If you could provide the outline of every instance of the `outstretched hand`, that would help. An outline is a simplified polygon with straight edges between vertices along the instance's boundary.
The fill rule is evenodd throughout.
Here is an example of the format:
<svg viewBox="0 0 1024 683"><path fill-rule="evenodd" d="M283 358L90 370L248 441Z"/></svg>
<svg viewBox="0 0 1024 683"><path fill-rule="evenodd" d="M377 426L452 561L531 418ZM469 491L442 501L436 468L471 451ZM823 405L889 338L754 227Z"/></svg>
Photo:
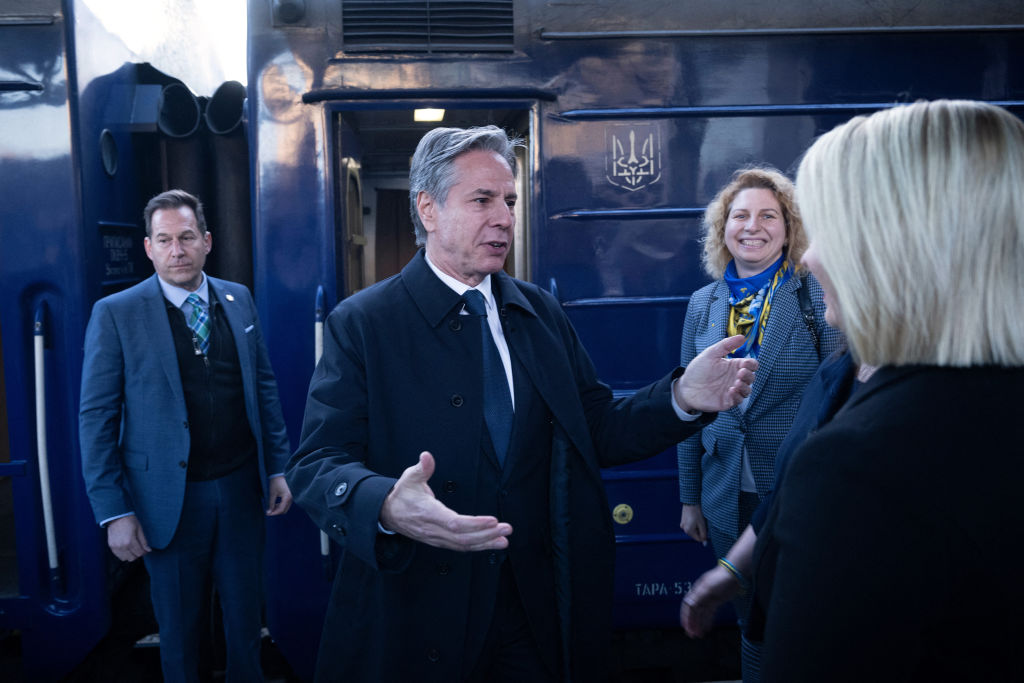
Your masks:
<svg viewBox="0 0 1024 683"><path fill-rule="evenodd" d="M718 608L741 593L741 588L737 581L721 566L716 566L700 576L683 598L680 608L680 622L687 634L692 637L701 637L707 633L713 624L715 614Z"/></svg>
<svg viewBox="0 0 1024 683"><path fill-rule="evenodd" d="M427 483L435 471L435 460L429 452L424 451L420 455L418 463L406 469L386 498L380 512L381 523L387 529L432 546L459 551L470 551L503 549L508 546L507 536L513 532L510 524L499 522L494 516L470 516L458 514L438 501Z"/></svg>
<svg viewBox="0 0 1024 683"><path fill-rule="evenodd" d="M691 361L683 374L675 383L674 389L676 402L685 412L720 412L734 407L750 394L758 361L751 358L727 358L728 354L743 344L744 337L740 334L722 340L706 349Z"/></svg>

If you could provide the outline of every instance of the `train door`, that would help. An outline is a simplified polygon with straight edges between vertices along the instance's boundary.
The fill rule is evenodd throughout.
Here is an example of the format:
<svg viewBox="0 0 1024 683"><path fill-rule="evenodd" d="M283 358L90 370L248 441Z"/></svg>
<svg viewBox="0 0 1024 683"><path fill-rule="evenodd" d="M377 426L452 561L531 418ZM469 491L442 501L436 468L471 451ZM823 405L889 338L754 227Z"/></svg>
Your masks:
<svg viewBox="0 0 1024 683"><path fill-rule="evenodd" d="M524 139L527 148L521 150L519 160L517 222L513 252L506 263L506 271L525 280L528 273L526 242L531 190L530 152L532 120L531 105L444 103L431 103L431 110L443 117L435 121L416 121L417 110L414 104L394 103L389 108L371 109L337 107L333 115L335 172L336 216L336 243L342 250L336 257L340 297L399 272L417 250L410 213L408 186L409 163L419 139L430 129L440 126L461 127L495 125Z"/></svg>
<svg viewBox="0 0 1024 683"><path fill-rule="evenodd" d="M77 126L80 103L70 33L76 25L68 4L51 0L4 3L0 10L0 44L4 45L0 76L0 240L0 362L0 592L0 631L5 648L20 640L23 671L4 671L0 677L24 675L27 680L49 680L67 673L103 634L110 616L103 602L103 557L99 552L99 529L92 520L77 460L77 402L83 323L82 224L81 148L99 143L100 131ZM87 157L91 167L99 167L99 154Z"/></svg>

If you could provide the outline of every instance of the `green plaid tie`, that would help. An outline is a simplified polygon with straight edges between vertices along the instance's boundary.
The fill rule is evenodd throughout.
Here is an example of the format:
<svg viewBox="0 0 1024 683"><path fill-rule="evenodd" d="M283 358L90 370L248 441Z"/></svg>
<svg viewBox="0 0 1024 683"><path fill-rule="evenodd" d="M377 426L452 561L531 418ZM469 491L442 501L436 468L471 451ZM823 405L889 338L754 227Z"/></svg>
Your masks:
<svg viewBox="0 0 1024 683"><path fill-rule="evenodd" d="M188 321L188 325L195 335L199 349L203 355L207 354L209 347L210 326L209 321L209 316L201 299L196 293L190 293L186 301L192 305L192 311Z"/></svg>

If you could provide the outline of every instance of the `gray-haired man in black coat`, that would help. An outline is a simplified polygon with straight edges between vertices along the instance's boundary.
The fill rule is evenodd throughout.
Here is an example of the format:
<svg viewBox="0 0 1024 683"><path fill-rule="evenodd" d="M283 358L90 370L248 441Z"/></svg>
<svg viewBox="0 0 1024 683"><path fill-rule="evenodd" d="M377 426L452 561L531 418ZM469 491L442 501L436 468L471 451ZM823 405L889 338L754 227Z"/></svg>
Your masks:
<svg viewBox="0 0 1024 683"><path fill-rule="evenodd" d="M344 550L326 618L317 669L318 681L599 681L606 673L603 657L611 626L613 535L599 468L651 456L678 442L749 393L756 361L725 357L743 338L729 339L630 398L617 400L596 375L592 364L556 299L533 285L508 277L502 270L512 239L516 196L514 142L498 128L434 129L419 144L410 173L410 197L421 250L400 274L344 300L328 317L323 355L311 382L300 445L285 471L296 500ZM483 370L488 353L500 359L499 377L511 433L491 423L493 375ZM473 307L471 288L481 293L483 307Z"/></svg>

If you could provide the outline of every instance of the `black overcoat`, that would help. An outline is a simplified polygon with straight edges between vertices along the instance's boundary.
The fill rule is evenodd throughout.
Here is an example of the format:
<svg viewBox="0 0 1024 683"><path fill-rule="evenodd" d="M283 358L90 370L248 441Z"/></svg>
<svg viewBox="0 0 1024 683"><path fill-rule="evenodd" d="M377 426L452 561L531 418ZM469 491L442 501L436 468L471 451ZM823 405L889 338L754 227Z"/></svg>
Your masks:
<svg viewBox="0 0 1024 683"><path fill-rule="evenodd" d="M467 624L477 603L493 598L475 593L474 564L481 554L446 551L377 532L382 501L404 469L415 464L421 451L431 451L438 465L430 484L441 502L461 514L490 514L492 509L480 496L483 429L480 331L460 321L460 297L431 272L421 251L399 274L342 301L327 318L323 356L311 381L300 444L285 472L296 501L344 549L326 619L317 667L319 680L372 681L456 681L463 674ZM550 450L529 456L548 460L550 493L521 502L513 534L540 539L517 552L537 563L549 562L557 596L548 609L560 636L573 681L600 681L606 674L604 655L610 630L614 546L611 519L598 468L654 455L689 435L714 417L708 414L696 422L680 422L670 405L671 382L680 369L625 399L614 399L608 387L598 381L591 361L556 299L541 289L498 272L492 279L514 363L525 371L550 415ZM500 493L515 499L515 471L522 463L506 463ZM521 593L529 594L531 579L516 574Z"/></svg>
<svg viewBox="0 0 1024 683"><path fill-rule="evenodd" d="M1019 493L1024 474L1024 453L1018 436L1022 413L1017 394L1024 379L1024 368L903 366L880 368L834 417L794 453L768 517L758 536L753 565L754 603L748 637L764 640L761 680L788 683L1020 681L1024 673L1019 649L1024 595L1020 574L1024 556L1020 546L1024 512Z"/></svg>

